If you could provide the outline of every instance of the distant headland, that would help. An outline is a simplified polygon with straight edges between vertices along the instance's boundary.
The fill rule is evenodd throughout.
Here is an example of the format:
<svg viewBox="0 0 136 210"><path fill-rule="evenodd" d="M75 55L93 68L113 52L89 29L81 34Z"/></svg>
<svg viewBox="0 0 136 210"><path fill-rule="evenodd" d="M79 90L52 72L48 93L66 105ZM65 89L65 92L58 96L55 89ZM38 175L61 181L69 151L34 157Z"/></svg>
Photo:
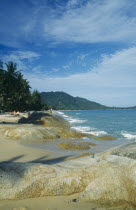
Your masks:
<svg viewBox="0 0 136 210"><path fill-rule="evenodd" d="M96 102L87 100L87 99L79 97L74 97L62 91L58 91L54 92L53 91L49 92L42 92L40 93L42 101L46 103L50 108L60 110L99 110L116 109L136 109L136 106L132 107L112 107L106 106Z"/></svg>

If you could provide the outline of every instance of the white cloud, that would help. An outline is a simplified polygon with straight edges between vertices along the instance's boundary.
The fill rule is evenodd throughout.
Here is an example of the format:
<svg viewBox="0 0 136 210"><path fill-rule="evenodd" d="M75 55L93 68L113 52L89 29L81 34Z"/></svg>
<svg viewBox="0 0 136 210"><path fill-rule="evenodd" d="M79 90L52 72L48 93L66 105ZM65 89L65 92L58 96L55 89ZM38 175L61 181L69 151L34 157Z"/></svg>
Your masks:
<svg viewBox="0 0 136 210"><path fill-rule="evenodd" d="M62 68L68 70L66 69L70 69L70 65L65 65L63 66L62 67Z"/></svg>
<svg viewBox="0 0 136 210"><path fill-rule="evenodd" d="M57 68L54 68L53 67L52 72L57 72L61 69Z"/></svg>
<svg viewBox="0 0 136 210"><path fill-rule="evenodd" d="M89 54L81 54L77 56L77 63L82 66L86 66L86 59Z"/></svg>
<svg viewBox="0 0 136 210"><path fill-rule="evenodd" d="M12 51L7 54L9 55L4 55L2 58L7 61L8 59L8 61L11 60L15 61L18 60L22 60L27 59L40 57L40 54L30 51Z"/></svg>
<svg viewBox="0 0 136 210"><path fill-rule="evenodd" d="M76 7L78 5L80 5L78 4L82 1L78 0L69 0L67 4L67 8L71 9L72 8Z"/></svg>
<svg viewBox="0 0 136 210"><path fill-rule="evenodd" d="M41 55L37 53L32 51L11 51L6 55L1 56L2 61L5 63L11 61L15 62L20 70L26 70L30 68L30 65L32 61L39 58L40 56ZM29 60L29 63L26 64L26 62L28 62Z"/></svg>
<svg viewBox="0 0 136 210"><path fill-rule="evenodd" d="M135 95L136 85L135 78L136 80L136 46L128 49L123 50L109 56L103 56L103 60L98 66L91 70L87 73L77 74L72 75L68 77L62 77L54 78L43 76L42 78L34 77L33 78L29 77L30 83L33 88L37 88L41 91L65 91L75 96L79 96L108 105L128 106L136 104L136 99Z"/></svg>
<svg viewBox="0 0 136 210"><path fill-rule="evenodd" d="M124 41L135 43L136 41L136 15L132 12L136 10L136 6L135 1L125 0L102 0L88 1L88 3L81 5L73 9L74 8L70 6L77 5L78 1L72 0L68 4L65 12L60 16L53 16L45 22L45 36L56 41L61 42L69 41L72 42L87 43L102 42L117 41L121 41L126 42Z"/></svg>
<svg viewBox="0 0 136 210"><path fill-rule="evenodd" d="M18 47L28 43L35 43L35 45L46 42L47 40L52 41L55 43L65 42L88 43L102 42L117 41L129 42L136 43L136 14L135 16L136 5L135 1L126 0L69 0L68 3L60 1L54 1L55 6L54 8L48 5L47 1L42 0L36 1L32 0L28 2L23 0L17 3L9 1L8 8L4 0L2 4L0 23L0 34L1 36L0 43L6 45L14 47ZM10 12L10 16L6 15Z"/></svg>

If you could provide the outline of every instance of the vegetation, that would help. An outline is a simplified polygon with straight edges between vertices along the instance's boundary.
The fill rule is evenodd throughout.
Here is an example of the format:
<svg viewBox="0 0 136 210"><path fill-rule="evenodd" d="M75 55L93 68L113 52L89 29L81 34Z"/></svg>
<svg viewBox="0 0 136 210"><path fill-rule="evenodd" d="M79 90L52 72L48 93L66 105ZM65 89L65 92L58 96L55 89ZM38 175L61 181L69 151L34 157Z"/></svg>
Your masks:
<svg viewBox="0 0 136 210"><path fill-rule="evenodd" d="M48 108L46 104L41 101L41 97L39 92L35 90L32 94L30 90L31 88L28 81L27 80L23 78L23 76L21 72L17 70L17 66L15 63L11 62L6 63L6 71L3 67L3 63L1 62L0 62L0 109L4 111L14 111L14 110L18 111L33 110L37 110L46 109Z"/></svg>
<svg viewBox="0 0 136 210"><path fill-rule="evenodd" d="M41 95L41 97L44 103L46 100L46 104L53 109L55 108L59 110L87 110L104 109L109 109L110 107L105 106L95 102L87 100L87 99L82 98L78 97L74 97L64 92L42 92ZM53 103L54 107L52 106Z"/></svg>

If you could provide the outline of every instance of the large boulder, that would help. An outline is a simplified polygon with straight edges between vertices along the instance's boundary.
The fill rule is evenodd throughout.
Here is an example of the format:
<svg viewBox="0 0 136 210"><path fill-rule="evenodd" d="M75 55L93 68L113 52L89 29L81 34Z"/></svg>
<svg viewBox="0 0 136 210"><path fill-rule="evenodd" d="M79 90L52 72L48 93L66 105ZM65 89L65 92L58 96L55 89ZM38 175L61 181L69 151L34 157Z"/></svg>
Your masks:
<svg viewBox="0 0 136 210"><path fill-rule="evenodd" d="M135 143L126 144L119 146L108 151L102 154L104 155L100 156L103 157L109 154L114 155L116 155L124 157L128 157L132 159L135 159L136 161L136 143L134 142Z"/></svg>
<svg viewBox="0 0 136 210"><path fill-rule="evenodd" d="M94 165L89 168L91 173L90 172L90 177L92 177L91 181L90 182L84 191L80 196L79 199L82 200L89 200L95 202L104 203L108 203L112 205L117 204L124 205L131 204L136 205L136 161L125 157L121 157L112 155L108 155L105 159Z"/></svg>
<svg viewBox="0 0 136 210"><path fill-rule="evenodd" d="M26 124L30 123L31 124L36 124L43 125L47 127L70 127L70 124L66 120L59 116L49 113L45 112L47 113L41 112L32 112L28 118L24 117L19 120L18 123Z"/></svg>
<svg viewBox="0 0 136 210"><path fill-rule="evenodd" d="M0 125L0 129L2 134L11 139L18 140L22 140L26 142L32 140L30 141L40 142L41 139L43 141L41 142L46 142L47 140L64 138L66 139L81 138L85 136L84 134L76 132L76 131L69 129L71 128L61 127L63 128L57 127L46 127L38 125L29 124L17 125L10 125L2 124L4 125Z"/></svg>
<svg viewBox="0 0 136 210"><path fill-rule="evenodd" d="M116 155L107 154L106 155L95 158L88 156L59 163L55 165L48 165L33 163L0 163L0 199L20 199L32 197L63 195L69 195L75 193L75 199L88 201L111 205L111 206L116 205L127 206L128 208L132 206L135 208L136 206L136 160L127 157L123 157ZM136 144L132 146L136 148ZM76 193L79 193L77 197Z"/></svg>

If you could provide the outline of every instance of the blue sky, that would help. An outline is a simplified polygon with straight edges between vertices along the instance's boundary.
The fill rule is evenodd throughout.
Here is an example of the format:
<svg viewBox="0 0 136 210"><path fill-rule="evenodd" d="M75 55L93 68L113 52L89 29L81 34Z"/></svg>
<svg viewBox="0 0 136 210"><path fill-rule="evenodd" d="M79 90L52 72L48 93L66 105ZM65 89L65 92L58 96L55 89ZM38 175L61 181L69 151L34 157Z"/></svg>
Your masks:
<svg viewBox="0 0 136 210"><path fill-rule="evenodd" d="M129 0L11 0L0 0L0 57L3 62L12 61L16 62L18 67L29 81L32 88L41 91L64 91L74 96L78 96L107 105L114 106L132 106L136 105L136 19L136 0L131 1Z"/></svg>

